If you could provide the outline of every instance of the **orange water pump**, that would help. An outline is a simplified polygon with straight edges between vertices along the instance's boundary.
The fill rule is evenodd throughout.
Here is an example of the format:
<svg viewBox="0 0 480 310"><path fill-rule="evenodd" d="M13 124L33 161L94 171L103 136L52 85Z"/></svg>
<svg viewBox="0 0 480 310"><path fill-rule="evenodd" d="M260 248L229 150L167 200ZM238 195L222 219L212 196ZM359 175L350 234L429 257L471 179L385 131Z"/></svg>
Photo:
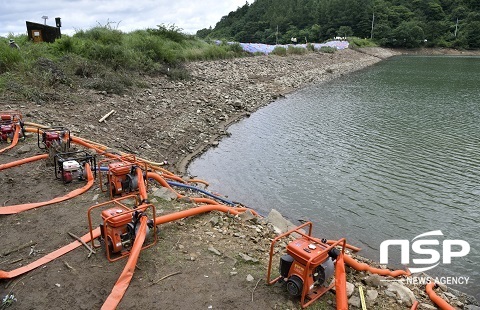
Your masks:
<svg viewBox="0 0 480 310"><path fill-rule="evenodd" d="M40 149L49 149L52 147L60 147L64 146L66 150L70 149L70 145L71 139L70 130L63 127L50 127L52 128L41 130L40 127L37 131L37 144Z"/></svg>
<svg viewBox="0 0 480 310"><path fill-rule="evenodd" d="M15 132L17 129L17 125L20 129L18 135L19 138L25 138L25 131L21 113L17 111L0 111L0 142L11 142L14 138Z"/></svg>
<svg viewBox="0 0 480 310"><path fill-rule="evenodd" d="M114 159L109 159L99 162L99 171L107 170L107 183L106 181L107 188L105 188L100 173L100 186L102 191L109 191L112 200L115 196L122 196L138 192L139 186L139 182L144 182L146 187L145 177L143 180L139 180L136 170L140 169L145 173L147 171L146 164L135 161L134 156L129 156L128 158Z"/></svg>
<svg viewBox="0 0 480 310"><path fill-rule="evenodd" d="M128 195L115 200L110 201L90 207L88 211L88 216L90 232L93 237L93 230L91 214L94 209L101 209L100 215L102 220L100 227L101 232L100 243L104 245L106 249L106 256L109 261L114 261L122 258L130 254L130 250L136 237L141 217L145 216L149 213L153 217L147 221L148 229L153 232L152 239L149 243L144 244L143 249L150 247L157 241L155 221L155 207L151 204L142 204L132 209L121 201L134 200L138 203L136 195ZM97 247L99 246L94 244L92 239L92 246Z"/></svg>
<svg viewBox="0 0 480 310"><path fill-rule="evenodd" d="M312 222L307 222L275 238L272 242L270 252L270 257L267 276L267 283L271 285L277 282L286 282L286 288L289 294L295 297L300 297L302 307L304 308L320 297L333 287L335 284L329 284L335 272L335 262L341 252L334 247L338 245L343 245L342 253L344 252L345 244L345 239L340 239L332 244L328 244L326 239L318 239L311 236L312 226ZM290 235L295 234L300 237L288 243L285 254L280 258L279 269L280 274L276 279L270 280L272 263L274 255L274 247L277 241ZM309 230L308 235L301 229L309 225Z"/></svg>

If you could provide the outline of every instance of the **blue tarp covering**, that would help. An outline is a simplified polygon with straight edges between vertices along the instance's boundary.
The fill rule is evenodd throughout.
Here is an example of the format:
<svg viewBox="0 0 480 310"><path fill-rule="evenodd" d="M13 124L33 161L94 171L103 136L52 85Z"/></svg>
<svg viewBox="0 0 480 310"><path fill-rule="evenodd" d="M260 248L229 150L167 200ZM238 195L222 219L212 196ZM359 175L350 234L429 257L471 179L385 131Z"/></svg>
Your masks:
<svg viewBox="0 0 480 310"><path fill-rule="evenodd" d="M264 54L268 54L272 52L274 48L278 46L286 48L292 44L286 45L270 45L258 43L239 43L242 48L246 51L252 53L259 52ZM348 48L349 44L348 41L331 41L324 43L311 43L316 50L321 48L325 46L329 47L333 47L339 50L343 49ZM306 48L307 44L296 44L292 46ZM228 42L228 44L232 44L235 42Z"/></svg>

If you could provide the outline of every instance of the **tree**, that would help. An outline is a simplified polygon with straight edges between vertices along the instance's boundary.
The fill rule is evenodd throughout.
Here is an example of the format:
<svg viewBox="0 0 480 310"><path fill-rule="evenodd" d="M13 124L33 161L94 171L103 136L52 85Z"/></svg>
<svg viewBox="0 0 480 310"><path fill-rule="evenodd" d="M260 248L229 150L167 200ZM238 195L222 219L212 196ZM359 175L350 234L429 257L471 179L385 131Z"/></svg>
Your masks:
<svg viewBox="0 0 480 310"><path fill-rule="evenodd" d="M403 22L393 31L393 35L395 40L394 46L411 48L418 47L424 42L424 32L422 28L416 22L412 21L410 22Z"/></svg>
<svg viewBox="0 0 480 310"><path fill-rule="evenodd" d="M338 30L337 31L337 36L346 38L353 35L353 31L351 27L349 26L340 26Z"/></svg>
<svg viewBox="0 0 480 310"><path fill-rule="evenodd" d="M480 26L480 21L473 21L465 25L464 32L464 36L466 39L469 48L480 48L480 30L479 32Z"/></svg>
<svg viewBox="0 0 480 310"><path fill-rule="evenodd" d="M211 25L208 29L206 28L202 29L197 31L196 36L200 38L205 38L212 32L212 28Z"/></svg>
<svg viewBox="0 0 480 310"><path fill-rule="evenodd" d="M373 39L381 45L392 46L412 47L421 45L427 38L429 46L459 46L470 47L477 46L478 27L475 32L476 21L480 21L480 0L475 0L255 0L252 4L247 3L222 18L211 31L207 29L199 30L198 35L209 38L242 41L246 40L253 43L276 43L276 34L278 29L278 43L289 43L292 36L302 40L306 37L309 42L321 41L337 36L343 37L347 36L370 37L372 28L372 18L374 13L373 32ZM457 29L457 18L459 21Z"/></svg>

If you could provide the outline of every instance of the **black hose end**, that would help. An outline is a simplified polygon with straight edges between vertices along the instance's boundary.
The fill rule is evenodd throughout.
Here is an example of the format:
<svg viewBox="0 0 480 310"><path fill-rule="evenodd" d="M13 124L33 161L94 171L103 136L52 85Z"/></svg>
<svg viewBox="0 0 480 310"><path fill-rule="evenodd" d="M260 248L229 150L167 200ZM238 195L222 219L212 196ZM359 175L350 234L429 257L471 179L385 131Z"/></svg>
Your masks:
<svg viewBox="0 0 480 310"><path fill-rule="evenodd" d="M334 260L336 260L339 255L340 255L340 251L338 249L334 248L332 248L328 253L329 256Z"/></svg>

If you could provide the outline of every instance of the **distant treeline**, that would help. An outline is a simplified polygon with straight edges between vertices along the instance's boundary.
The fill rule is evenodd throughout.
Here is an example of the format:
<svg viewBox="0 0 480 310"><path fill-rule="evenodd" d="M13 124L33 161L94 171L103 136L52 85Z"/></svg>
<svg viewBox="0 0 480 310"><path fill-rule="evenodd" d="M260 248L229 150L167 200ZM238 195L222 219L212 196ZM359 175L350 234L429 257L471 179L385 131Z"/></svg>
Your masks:
<svg viewBox="0 0 480 310"><path fill-rule="evenodd" d="M372 39L379 45L387 47L447 47L473 49L480 48L480 0L256 0L251 4L247 4L221 18L214 28L198 30L197 36L202 38L221 39L243 42L277 44L291 43L291 38L297 38L298 43L313 42L320 42L337 37L348 37L353 36Z"/></svg>

